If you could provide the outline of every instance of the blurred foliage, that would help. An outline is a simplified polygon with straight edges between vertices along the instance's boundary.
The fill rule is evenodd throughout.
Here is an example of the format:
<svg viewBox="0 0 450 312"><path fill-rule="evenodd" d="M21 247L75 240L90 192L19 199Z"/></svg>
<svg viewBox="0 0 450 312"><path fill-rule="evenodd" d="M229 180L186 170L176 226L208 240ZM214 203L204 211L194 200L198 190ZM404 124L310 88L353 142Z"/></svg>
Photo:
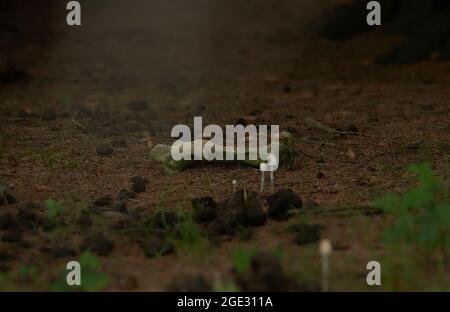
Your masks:
<svg viewBox="0 0 450 312"><path fill-rule="evenodd" d="M416 245L428 250L435 250L450 251L450 204L448 200L448 186L436 177L431 165L427 163L411 166L409 170L418 175L418 186L411 189L402 195L390 193L374 201L373 206L377 208L381 208L385 212L397 216L394 222L385 232L385 238L387 242L398 242Z"/></svg>
<svg viewBox="0 0 450 312"><path fill-rule="evenodd" d="M69 286L66 281L67 270L62 274L60 279L59 279L50 286L51 291L64 292L78 290L78 291L95 292L100 291L106 288L110 283L111 279L106 273L102 272L102 267L101 260L91 252L87 251L81 254L79 261L81 270L81 286Z"/></svg>
<svg viewBox="0 0 450 312"><path fill-rule="evenodd" d="M47 213L48 218L53 219L57 217L63 213L65 209L63 203L56 201L53 199L48 199L45 201L45 205Z"/></svg>

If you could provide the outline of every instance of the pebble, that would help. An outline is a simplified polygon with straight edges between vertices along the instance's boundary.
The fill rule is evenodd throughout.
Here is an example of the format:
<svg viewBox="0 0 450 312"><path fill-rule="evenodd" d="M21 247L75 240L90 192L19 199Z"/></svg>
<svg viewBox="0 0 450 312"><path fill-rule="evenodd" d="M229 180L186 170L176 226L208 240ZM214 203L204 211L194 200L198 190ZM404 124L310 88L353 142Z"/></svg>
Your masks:
<svg viewBox="0 0 450 312"><path fill-rule="evenodd" d="M107 156L112 155L114 151L113 147L107 144L101 144L96 147L96 152L98 156Z"/></svg>

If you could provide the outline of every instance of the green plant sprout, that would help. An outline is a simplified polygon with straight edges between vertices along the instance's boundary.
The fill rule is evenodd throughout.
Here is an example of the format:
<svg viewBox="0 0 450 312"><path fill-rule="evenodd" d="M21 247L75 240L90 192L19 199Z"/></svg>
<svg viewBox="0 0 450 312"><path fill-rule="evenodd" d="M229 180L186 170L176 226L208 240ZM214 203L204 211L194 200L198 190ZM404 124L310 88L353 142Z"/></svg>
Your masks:
<svg viewBox="0 0 450 312"><path fill-rule="evenodd" d="M257 250L253 249L235 248L237 249L232 250L231 254L232 262L234 270L238 273L244 273L248 271L250 267L252 259L257 253Z"/></svg>
<svg viewBox="0 0 450 312"><path fill-rule="evenodd" d="M439 250L445 252L450 251L450 204L447 197L447 191L448 187L439 179L435 175L435 173L429 163L424 164L414 165L410 167L410 171L418 175L418 186L411 189L402 195L391 193L386 194L385 196L374 201L372 207L381 208L385 212L396 216L395 222L385 231L385 238L387 242L397 242L421 246L425 250Z"/></svg>
<svg viewBox="0 0 450 312"><path fill-rule="evenodd" d="M65 209L63 203L56 201L53 199L47 199L45 202L46 212L47 210L47 217L51 219L54 219L59 216L63 213Z"/></svg>
<svg viewBox="0 0 450 312"><path fill-rule="evenodd" d="M101 291L107 287L111 283L111 279L106 273L102 272L102 267L101 260L96 256L89 251L85 251L85 252L81 254L79 261L81 269L81 286L71 286L67 285L66 281L66 277L67 271L64 271L60 279L53 283L50 288L52 291L61 292L75 291L96 292Z"/></svg>

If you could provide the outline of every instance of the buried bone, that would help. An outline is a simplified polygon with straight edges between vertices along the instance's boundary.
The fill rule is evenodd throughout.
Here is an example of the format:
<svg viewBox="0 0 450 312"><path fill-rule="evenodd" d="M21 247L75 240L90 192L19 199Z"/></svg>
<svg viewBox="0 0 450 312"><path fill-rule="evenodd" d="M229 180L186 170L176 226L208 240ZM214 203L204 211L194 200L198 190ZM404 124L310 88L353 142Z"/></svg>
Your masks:
<svg viewBox="0 0 450 312"><path fill-rule="evenodd" d="M267 136L261 135L245 137L244 136L238 137L237 144L237 148L227 140L227 145L222 145L214 138L210 140L199 138L192 141L184 141L178 140L172 146L160 144L155 146L150 153L151 158L155 161L163 165L164 169L169 173L176 173L198 163L208 164L219 163L236 164L264 169L263 171L271 171L271 185L273 188L273 171L277 170L279 163L289 167L293 165L295 155L294 138L293 134L288 131L281 131L279 135L272 135L270 144L267 144ZM245 146L249 147L245 151Z"/></svg>

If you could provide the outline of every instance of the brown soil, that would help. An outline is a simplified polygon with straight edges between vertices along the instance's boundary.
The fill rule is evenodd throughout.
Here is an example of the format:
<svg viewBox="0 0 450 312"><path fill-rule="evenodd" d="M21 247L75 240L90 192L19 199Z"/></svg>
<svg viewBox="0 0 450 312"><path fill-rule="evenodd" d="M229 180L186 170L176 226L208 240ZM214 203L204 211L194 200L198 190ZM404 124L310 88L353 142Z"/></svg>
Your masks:
<svg viewBox="0 0 450 312"><path fill-rule="evenodd" d="M134 1L133 5L120 1L110 1L99 10L86 11L81 28L58 30L57 39L49 46L32 43L13 56L33 77L29 84L0 85L0 178L18 199L18 204L0 207L2 212L14 212L26 202L43 203L48 197L63 201L66 208L76 210L107 194L115 198L121 189L131 187L130 180L134 175L148 178L147 190L128 202L128 206L149 214L158 205L172 211L178 206L190 209L191 198L210 196L219 202L231 196L233 179L244 181L251 190L259 188L259 172L251 167L201 166L170 176L149 158L150 147L157 143L170 142L170 129L178 123L193 124L193 116L203 116L205 124L233 124L256 109L261 110L256 122L297 129L297 158L293 170L280 169L276 174L276 189L291 188L305 200L317 202L320 210L341 207L363 207L386 191L405 191L415 180L406 170L408 165L428 160L433 162L439 174L444 174L444 159L450 150L450 63L430 61L408 66L388 67L373 65L370 61L400 40L375 32L341 43L329 42L311 38L308 33L322 9L338 1L298 1L252 0L233 5L228 1L199 1L195 4L153 5L147 1ZM265 251L280 247L284 252L283 265L286 270L300 273L307 280L320 281L320 263L316 244L298 246L285 230L290 222L271 222L255 229L252 239L243 243L234 238L200 255L179 252L152 260L147 259L138 244L130 243L125 235L111 234L115 247L111 254L102 258L104 269L114 280L107 290L159 291L181 273L201 273L211 282L218 274L228 276L231 269L230 251L237 246L255 247ZM381 241L383 227L388 221L384 216L368 216L356 210L324 213L306 212L295 217L325 226L321 236L330 238L333 244L331 285L333 290L368 290L365 281L366 263L388 254ZM50 244L43 233L25 233L28 249L14 243L0 242L0 248L14 255L15 260L6 264L13 269L23 263L37 266L43 277L55 277L68 259L54 259L40 249ZM360 131L355 135L338 135L307 127L305 116L337 128L353 125ZM96 156L96 146L119 138L125 139L128 146L116 148L111 156ZM17 117L19 108L40 116L51 107L57 113L56 121L44 121L39 117ZM425 284L397 285L394 289L432 289L438 277L431 274ZM148 100L149 110L134 113L126 107L131 100ZM92 230L79 231L63 242L76 247ZM35 62L34 51L45 55Z"/></svg>

